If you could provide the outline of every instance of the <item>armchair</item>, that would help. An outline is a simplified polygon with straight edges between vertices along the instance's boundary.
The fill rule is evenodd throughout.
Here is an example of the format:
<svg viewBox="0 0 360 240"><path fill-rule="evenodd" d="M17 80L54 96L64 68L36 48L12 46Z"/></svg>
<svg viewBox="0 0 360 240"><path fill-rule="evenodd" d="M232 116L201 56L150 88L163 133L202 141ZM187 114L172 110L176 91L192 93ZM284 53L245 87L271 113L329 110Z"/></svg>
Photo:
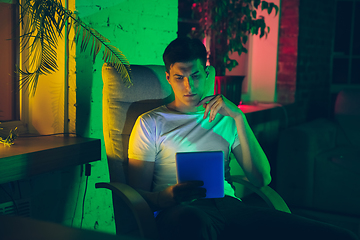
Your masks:
<svg viewBox="0 0 360 240"><path fill-rule="evenodd" d="M149 239L157 239L157 232L153 214L146 202L139 193L127 185L127 153L129 137L133 126L138 116L143 113L158 106L171 102L174 98L172 90L165 77L165 67L152 65L144 66L132 65L132 76L133 86L129 88L125 87L120 76L113 67L104 64L102 70L102 75L104 84L103 91L103 120L104 138L109 168L110 178L110 183L96 183L96 188L103 188L110 189L113 194L114 214L117 233L137 235ZM258 188L246 181L240 176L233 176L231 180L244 184L260 195L269 206L282 211L290 212L289 208L278 194L269 187Z"/></svg>
<svg viewBox="0 0 360 240"><path fill-rule="evenodd" d="M320 211L326 213L354 216L360 219L360 98L360 90L343 90L337 96L334 109L334 116L328 119L322 118L287 129L281 134L278 147L277 170L277 182L276 189L290 206L302 209L306 209Z"/></svg>

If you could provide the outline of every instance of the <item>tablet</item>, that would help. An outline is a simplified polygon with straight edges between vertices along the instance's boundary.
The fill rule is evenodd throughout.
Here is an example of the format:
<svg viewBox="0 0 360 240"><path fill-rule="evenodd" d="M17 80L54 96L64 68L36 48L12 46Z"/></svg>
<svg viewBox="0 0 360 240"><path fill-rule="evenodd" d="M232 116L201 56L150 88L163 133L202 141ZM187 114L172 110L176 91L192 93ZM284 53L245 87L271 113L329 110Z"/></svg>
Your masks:
<svg viewBox="0 0 360 240"><path fill-rule="evenodd" d="M200 180L204 182L204 186L203 186L207 190L206 194L206 198L220 198L224 197L224 155L222 151L209 151L205 152L180 152L176 153L176 160L177 182L180 183L193 180Z"/></svg>

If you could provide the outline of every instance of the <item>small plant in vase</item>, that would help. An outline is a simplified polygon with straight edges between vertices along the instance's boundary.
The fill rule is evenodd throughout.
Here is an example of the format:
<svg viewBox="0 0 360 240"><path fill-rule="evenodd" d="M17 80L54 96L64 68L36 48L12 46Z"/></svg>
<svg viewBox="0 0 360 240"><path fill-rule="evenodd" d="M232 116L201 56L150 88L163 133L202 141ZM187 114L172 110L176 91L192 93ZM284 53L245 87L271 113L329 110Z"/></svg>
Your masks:
<svg viewBox="0 0 360 240"><path fill-rule="evenodd" d="M10 130L6 138L2 138L0 134L0 143L4 144L4 146L12 146L10 145L14 144L14 140L16 139L18 135L17 134L17 127L13 128L15 129L10 129ZM0 127L0 133L4 129Z"/></svg>

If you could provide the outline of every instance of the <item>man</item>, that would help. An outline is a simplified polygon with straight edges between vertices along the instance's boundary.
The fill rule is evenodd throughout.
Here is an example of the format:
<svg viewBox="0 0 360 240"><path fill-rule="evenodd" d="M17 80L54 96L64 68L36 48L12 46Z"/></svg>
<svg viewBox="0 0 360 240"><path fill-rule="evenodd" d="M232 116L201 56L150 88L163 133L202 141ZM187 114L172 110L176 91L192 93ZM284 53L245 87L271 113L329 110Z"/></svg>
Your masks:
<svg viewBox="0 0 360 240"><path fill-rule="evenodd" d="M175 96L174 101L144 114L138 118L131 133L129 145L129 183L132 187L136 188L154 210L160 212L156 219L161 239L227 239L231 237L259 239L266 237L272 237L279 239L310 239L313 234L329 234L323 239L352 239L352 235L344 230L289 214L273 210L248 207L235 197L233 187L226 181L229 171L229 156L231 151L242 168L249 181L260 187L269 184L271 180L269 163L265 155L248 124L245 115L237 106L221 95L211 95L214 78L213 68L205 66L207 54L204 46L199 40L186 38L178 38L171 42L165 50L163 57L166 68L166 79L173 89ZM201 188L202 182L195 181L177 184L176 177L175 156L176 152L203 151L217 151L224 151L225 163L224 198L204 199L207 190Z"/></svg>

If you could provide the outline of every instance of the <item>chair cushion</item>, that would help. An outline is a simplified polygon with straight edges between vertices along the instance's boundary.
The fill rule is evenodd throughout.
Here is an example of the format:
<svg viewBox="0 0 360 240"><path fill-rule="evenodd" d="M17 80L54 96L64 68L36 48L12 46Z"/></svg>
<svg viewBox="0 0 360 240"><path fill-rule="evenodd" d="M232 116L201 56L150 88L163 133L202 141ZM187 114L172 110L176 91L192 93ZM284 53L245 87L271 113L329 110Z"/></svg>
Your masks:
<svg viewBox="0 0 360 240"><path fill-rule="evenodd" d="M161 105L171 102L174 98L172 90L165 77L165 67L153 65L149 66L145 66L131 65L131 78L133 85L128 88L118 72L111 66L105 63L102 68L103 88L103 127L105 146L108 159L110 175L110 180L126 183L126 178L127 154L129 136L137 117L143 113Z"/></svg>
<svg viewBox="0 0 360 240"><path fill-rule="evenodd" d="M102 69L102 76L106 92L110 99L118 101L131 102L137 102L142 100L159 99L163 99L169 96L172 92L171 86L168 83L165 76L165 66L153 65L142 66L138 65L131 65L131 74L130 74L133 85L129 87L124 83L122 78L120 74L111 66L105 63Z"/></svg>

